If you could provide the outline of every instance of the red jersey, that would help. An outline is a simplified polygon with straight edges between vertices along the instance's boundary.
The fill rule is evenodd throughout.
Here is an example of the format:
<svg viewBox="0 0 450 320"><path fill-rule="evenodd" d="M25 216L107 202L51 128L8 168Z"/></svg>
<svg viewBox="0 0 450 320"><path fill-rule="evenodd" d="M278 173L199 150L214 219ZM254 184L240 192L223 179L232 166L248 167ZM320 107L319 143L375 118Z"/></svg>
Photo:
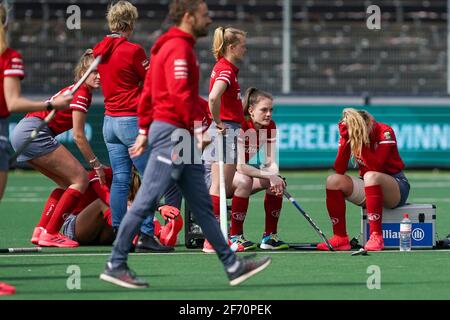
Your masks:
<svg viewBox="0 0 450 320"><path fill-rule="evenodd" d="M151 51L150 70L147 74L138 110L140 134L147 134L151 122L157 120L190 130L194 129L194 122L202 123L205 117L204 109L199 92L199 66L194 49L195 39L189 34L176 27L172 27L156 41Z"/></svg>
<svg viewBox="0 0 450 320"><path fill-rule="evenodd" d="M148 58L144 50L141 46L130 42L124 37L114 34L106 37L94 47L94 57L102 55L102 60L98 67L105 106L105 115L114 117L129 116L137 116L137 109L146 73L149 67L149 63Z"/></svg>
<svg viewBox="0 0 450 320"><path fill-rule="evenodd" d="M90 171L88 175L89 181L89 185L86 191L83 195L81 200L77 207L73 210L72 214L76 215L97 199L101 199L108 207L110 204L110 189L112 182L112 168L104 168L105 176L106 180L106 184L102 186L99 181L100 179L96 174L95 170Z"/></svg>
<svg viewBox="0 0 450 320"><path fill-rule="evenodd" d="M57 135L61 133L65 132L73 128L73 124L72 111L74 110L82 112L87 113L92 101L92 94L89 90L86 85L82 85L75 93L71 102L68 109L57 111L53 119L49 122L48 127ZM39 111L35 112L27 113L26 118L33 117L44 119L52 111ZM53 101L54 99L67 91L71 90L74 85L62 89L47 101Z"/></svg>
<svg viewBox="0 0 450 320"><path fill-rule="evenodd" d="M250 119L243 122L241 128L240 135L238 138L238 143L244 143L245 157L245 163L248 163L252 157L258 153L261 147L267 144L274 143L276 140L276 123L272 120L268 126L264 126L259 129L256 129L252 120Z"/></svg>
<svg viewBox="0 0 450 320"><path fill-rule="evenodd" d="M403 170L405 166L399 154L395 134L392 128L386 124L380 123L374 121L373 125L373 129L369 136L370 140L370 147L363 146L360 157L355 159L358 164L360 177L363 177L366 172L371 171L379 172L391 175L398 173ZM338 153L334 165L336 172L343 175L347 170L348 163L351 155L351 150L349 141L341 137L339 143Z"/></svg>
<svg viewBox="0 0 450 320"><path fill-rule="evenodd" d="M22 80L25 76L23 61L21 54L8 47L0 57L0 118L9 117L10 113L7 107L4 92L4 77L18 77Z"/></svg>
<svg viewBox="0 0 450 320"><path fill-rule="evenodd" d="M216 81L222 81L227 84L227 88L221 97L220 112L220 117L222 121L231 121L241 123L245 120L243 110L240 92L240 86L237 77L239 70L236 66L224 58L220 58L215 65L211 74L210 86L209 91L211 91Z"/></svg>

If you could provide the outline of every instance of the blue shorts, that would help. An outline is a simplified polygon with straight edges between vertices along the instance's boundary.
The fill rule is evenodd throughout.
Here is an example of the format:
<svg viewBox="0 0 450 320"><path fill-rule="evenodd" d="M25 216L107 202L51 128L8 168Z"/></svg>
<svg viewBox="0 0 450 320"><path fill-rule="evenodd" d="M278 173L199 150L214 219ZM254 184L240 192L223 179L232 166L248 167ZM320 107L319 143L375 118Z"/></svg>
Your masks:
<svg viewBox="0 0 450 320"><path fill-rule="evenodd" d="M403 206L406 202L408 198L410 189L410 185L408 180L402 171L398 173L391 175L397 182L399 186L400 191L400 195L401 197L399 203L396 207Z"/></svg>
<svg viewBox="0 0 450 320"><path fill-rule="evenodd" d="M44 126L44 128L39 132L37 136L29 145L17 159L18 162L23 162L34 159L52 152L58 148L60 144L55 138L56 135L53 132L48 126ZM14 149L16 150L30 137L31 133L43 120L37 117L23 118L17 125L14 130L11 137L11 143Z"/></svg>
<svg viewBox="0 0 450 320"><path fill-rule="evenodd" d="M0 171L8 171L9 167L9 154L8 149L9 143L8 145L9 127L8 118L0 118Z"/></svg>
<svg viewBox="0 0 450 320"><path fill-rule="evenodd" d="M76 239L75 230L76 220L77 216L72 214L68 216L64 222L61 230L62 234L72 240L77 241Z"/></svg>

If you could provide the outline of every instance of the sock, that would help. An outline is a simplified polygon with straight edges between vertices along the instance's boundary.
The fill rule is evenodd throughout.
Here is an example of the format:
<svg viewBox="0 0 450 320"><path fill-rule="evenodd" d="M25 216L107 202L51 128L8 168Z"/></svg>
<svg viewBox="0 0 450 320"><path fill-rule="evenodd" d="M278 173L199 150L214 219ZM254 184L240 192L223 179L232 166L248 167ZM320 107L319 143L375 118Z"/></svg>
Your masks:
<svg viewBox="0 0 450 320"><path fill-rule="evenodd" d="M214 216L215 216L218 222L220 219L220 198L219 196L211 195L211 197L213 209Z"/></svg>
<svg viewBox="0 0 450 320"><path fill-rule="evenodd" d="M264 198L265 218L265 231L264 236L271 234L277 234L277 227L282 205L283 198L270 194L266 193Z"/></svg>
<svg viewBox="0 0 450 320"><path fill-rule="evenodd" d="M339 190L334 190L326 189L326 202L327 210L331 220L333 227L333 232L335 235L343 237L347 236L346 229L346 207L345 198L343 192Z"/></svg>
<svg viewBox="0 0 450 320"><path fill-rule="evenodd" d="M41 218L39 222L36 227L41 227L45 229L52 216L55 209L58 203L58 202L65 191L64 189L57 188L52 191L52 192L48 198L41 215Z"/></svg>
<svg viewBox="0 0 450 320"><path fill-rule="evenodd" d="M370 229L370 234L376 232L380 235L382 235L382 216L383 206L384 202L382 189L380 185L375 185L371 186L365 187L367 213L369 221Z"/></svg>
<svg viewBox="0 0 450 320"><path fill-rule="evenodd" d="M53 234L58 233L60 229L64 222L64 215L72 212L78 204L83 194L77 190L69 188L65 191L57 205L50 220L47 225L46 228L47 233Z"/></svg>
<svg viewBox="0 0 450 320"><path fill-rule="evenodd" d="M243 234L243 226L247 212L249 203L249 198L245 198L234 196L233 195L232 201L232 205L231 226L230 235L234 235Z"/></svg>

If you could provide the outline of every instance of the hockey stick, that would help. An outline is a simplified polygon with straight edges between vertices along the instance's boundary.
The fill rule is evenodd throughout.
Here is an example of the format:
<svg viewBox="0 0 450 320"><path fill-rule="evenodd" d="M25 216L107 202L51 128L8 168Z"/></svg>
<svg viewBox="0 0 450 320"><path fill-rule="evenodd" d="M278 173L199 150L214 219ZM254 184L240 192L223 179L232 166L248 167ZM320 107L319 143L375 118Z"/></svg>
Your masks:
<svg viewBox="0 0 450 320"><path fill-rule="evenodd" d="M334 248L333 248L324 234L311 218L302 208L292 196L288 193L286 189L285 189L283 193L288 200L295 206L310 224L319 235L324 241L330 250L330 251L334 251Z"/></svg>
<svg viewBox="0 0 450 320"><path fill-rule="evenodd" d="M218 133L217 137L218 141L218 145L219 167L219 178L220 212L220 225L222 233L226 241L228 241L228 222L226 191L225 181L224 174L224 157L223 142L224 136L222 133Z"/></svg>
<svg viewBox="0 0 450 320"><path fill-rule="evenodd" d="M40 131L52 120L56 113L56 110L52 110L39 125L39 126L34 129L31 133L29 138L16 150L9 160L9 165L12 165L20 154L22 154L24 151L37 136ZM86 80L92 71L96 69L101 60L101 56L98 56L92 63L81 79L78 81L68 93L68 94L73 95L80 87Z"/></svg>
<svg viewBox="0 0 450 320"><path fill-rule="evenodd" d="M0 248L0 253L28 253L41 252L43 248L39 247L32 247L30 248Z"/></svg>

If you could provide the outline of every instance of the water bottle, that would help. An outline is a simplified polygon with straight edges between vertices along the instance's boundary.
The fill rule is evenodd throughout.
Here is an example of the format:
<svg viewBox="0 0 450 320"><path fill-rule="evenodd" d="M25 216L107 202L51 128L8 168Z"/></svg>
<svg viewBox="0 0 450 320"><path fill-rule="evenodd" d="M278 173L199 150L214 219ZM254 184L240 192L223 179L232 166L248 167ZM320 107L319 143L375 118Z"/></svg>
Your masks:
<svg viewBox="0 0 450 320"><path fill-rule="evenodd" d="M407 213L405 213L403 218L400 224L400 251L411 251L412 241L411 235L412 231L412 223Z"/></svg>

